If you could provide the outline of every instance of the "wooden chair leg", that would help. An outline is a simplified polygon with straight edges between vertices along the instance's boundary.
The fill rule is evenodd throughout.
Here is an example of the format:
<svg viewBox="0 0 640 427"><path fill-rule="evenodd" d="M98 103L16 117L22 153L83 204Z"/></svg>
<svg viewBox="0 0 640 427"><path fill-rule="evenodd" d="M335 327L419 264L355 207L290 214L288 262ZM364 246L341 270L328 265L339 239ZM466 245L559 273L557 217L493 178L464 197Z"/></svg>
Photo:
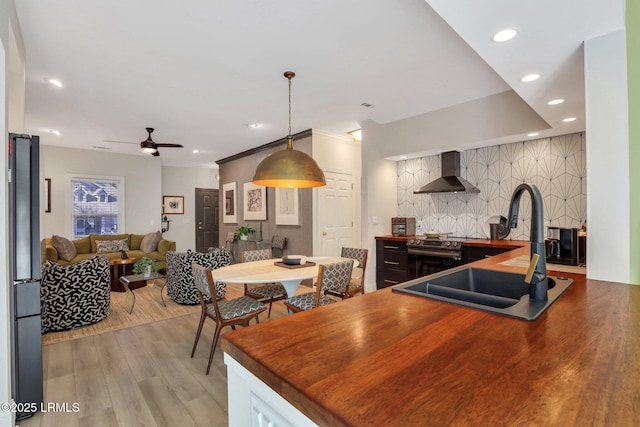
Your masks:
<svg viewBox="0 0 640 427"><path fill-rule="evenodd" d="M210 367L212 363L212 361L216 348L220 335L222 329L222 325L218 323L216 323L216 328L212 345L210 355L206 372L206 375L208 375L210 371Z"/></svg>
<svg viewBox="0 0 640 427"><path fill-rule="evenodd" d="M206 316L207 315L203 312L202 312L199 324L196 335L194 344L191 355L191 358L193 358L195 353L196 349L201 333L204 323Z"/></svg>
<svg viewBox="0 0 640 427"><path fill-rule="evenodd" d="M271 312L273 301L274 300L270 300L269 302L268 317L269 319L270 317Z"/></svg>

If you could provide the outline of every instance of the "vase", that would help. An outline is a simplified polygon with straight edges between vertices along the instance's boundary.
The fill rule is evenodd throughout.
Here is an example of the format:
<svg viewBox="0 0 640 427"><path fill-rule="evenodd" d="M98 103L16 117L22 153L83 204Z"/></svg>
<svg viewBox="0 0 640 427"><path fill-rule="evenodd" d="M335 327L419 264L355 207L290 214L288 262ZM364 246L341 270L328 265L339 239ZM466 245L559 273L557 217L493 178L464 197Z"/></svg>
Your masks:
<svg viewBox="0 0 640 427"><path fill-rule="evenodd" d="M245 241L249 238L248 237L247 235L242 235L240 239Z"/></svg>
<svg viewBox="0 0 640 427"><path fill-rule="evenodd" d="M144 279L145 278L149 278L151 274L151 265L147 265L145 270L143 274Z"/></svg>

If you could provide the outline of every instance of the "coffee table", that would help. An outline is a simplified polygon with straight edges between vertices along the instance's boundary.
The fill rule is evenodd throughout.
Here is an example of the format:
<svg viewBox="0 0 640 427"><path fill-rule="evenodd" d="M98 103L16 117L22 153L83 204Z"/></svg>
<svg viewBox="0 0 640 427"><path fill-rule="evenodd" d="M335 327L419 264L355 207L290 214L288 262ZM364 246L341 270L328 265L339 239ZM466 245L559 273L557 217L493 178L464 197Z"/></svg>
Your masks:
<svg viewBox="0 0 640 427"><path fill-rule="evenodd" d="M122 276L118 279L125 289L125 293L128 290L132 297L130 307L127 312L131 314L135 305L136 298L133 290L146 286L149 280L152 282L148 285L151 287L157 287L160 291L160 298L162 305L166 307L166 304L162 295L163 290L166 285L166 280L157 280L160 279L166 279L166 273L161 273L152 273L150 276L146 277L142 274L138 274Z"/></svg>
<svg viewBox="0 0 640 427"><path fill-rule="evenodd" d="M119 280L120 277L132 273L133 268L133 264L136 262L136 258L129 258L125 259L117 258L110 260L111 270L111 291L120 292L125 292L125 289Z"/></svg>

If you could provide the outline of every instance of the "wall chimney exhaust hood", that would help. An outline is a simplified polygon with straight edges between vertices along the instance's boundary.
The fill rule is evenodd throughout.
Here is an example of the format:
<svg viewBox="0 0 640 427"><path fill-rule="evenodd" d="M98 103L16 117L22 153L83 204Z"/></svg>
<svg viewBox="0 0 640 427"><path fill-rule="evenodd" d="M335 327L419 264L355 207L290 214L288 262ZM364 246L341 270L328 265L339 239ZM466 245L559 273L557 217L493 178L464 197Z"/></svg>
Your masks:
<svg viewBox="0 0 640 427"><path fill-rule="evenodd" d="M415 194L448 193L480 193L479 189L464 179L460 177L460 152L456 151L450 151L441 153L441 166L442 176L431 182L423 186L418 190L413 192Z"/></svg>

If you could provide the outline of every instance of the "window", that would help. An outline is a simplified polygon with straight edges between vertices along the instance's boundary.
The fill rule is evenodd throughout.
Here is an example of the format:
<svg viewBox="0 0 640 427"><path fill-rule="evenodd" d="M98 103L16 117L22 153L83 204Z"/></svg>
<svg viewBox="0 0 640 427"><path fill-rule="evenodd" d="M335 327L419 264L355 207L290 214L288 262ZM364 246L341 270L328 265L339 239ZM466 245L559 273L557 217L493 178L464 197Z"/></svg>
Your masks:
<svg viewBox="0 0 640 427"><path fill-rule="evenodd" d="M121 234L124 230L123 218L124 208L124 178L110 177L71 176L69 180L71 207L72 234L75 239L92 234Z"/></svg>

